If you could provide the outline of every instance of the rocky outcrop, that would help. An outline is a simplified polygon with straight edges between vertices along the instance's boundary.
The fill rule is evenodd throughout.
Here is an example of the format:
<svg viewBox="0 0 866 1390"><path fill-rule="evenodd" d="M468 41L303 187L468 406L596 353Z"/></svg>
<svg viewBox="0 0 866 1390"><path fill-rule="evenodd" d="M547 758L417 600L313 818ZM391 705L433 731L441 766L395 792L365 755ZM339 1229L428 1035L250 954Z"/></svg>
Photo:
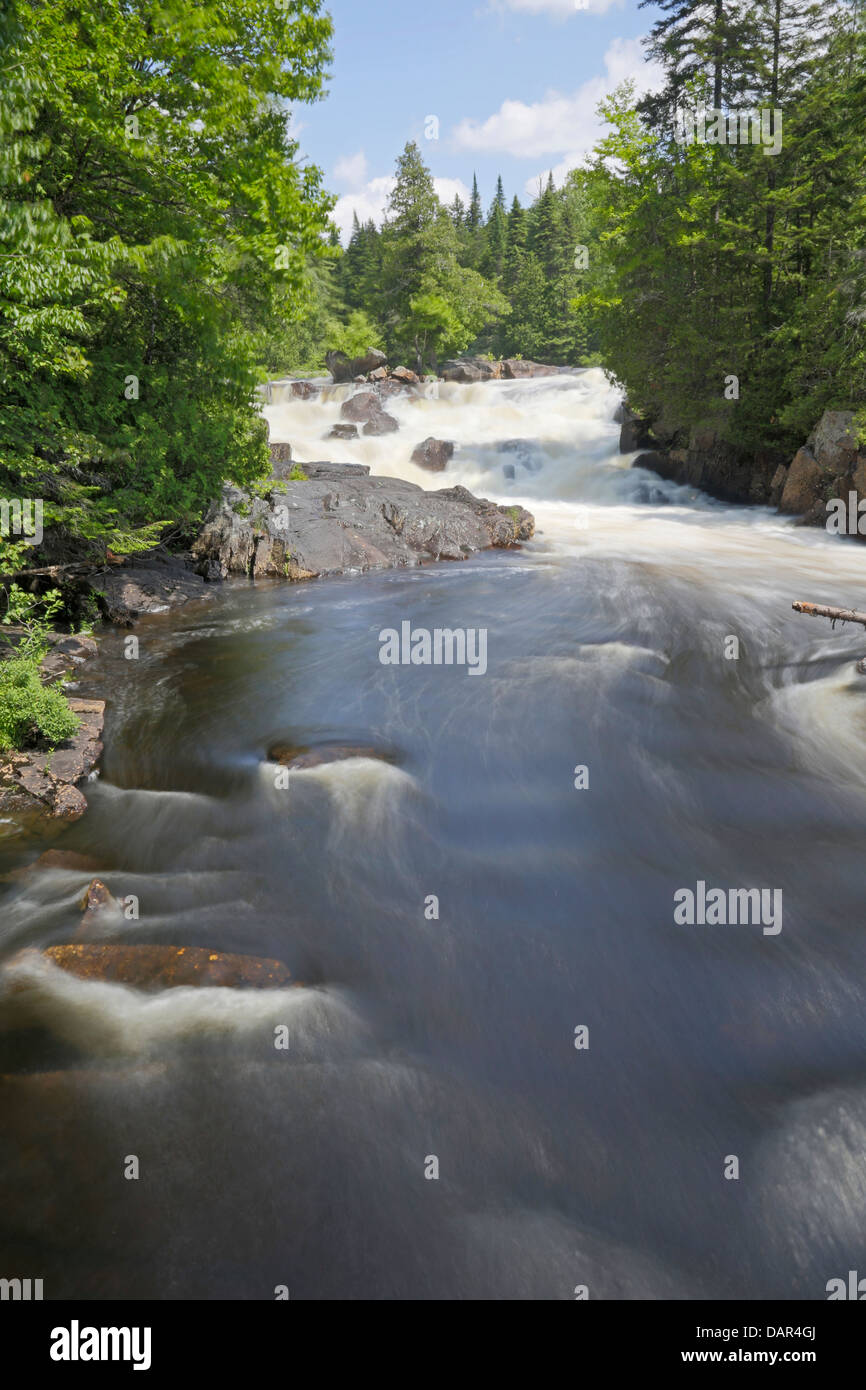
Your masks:
<svg viewBox="0 0 866 1390"><path fill-rule="evenodd" d="M95 595L104 620L128 628L138 618L146 614L161 613L192 600L205 597L205 581L215 576L196 570L190 556L173 555L159 550L128 558L122 565L105 569L93 575L88 581L90 590Z"/></svg>
<svg viewBox="0 0 866 1390"><path fill-rule="evenodd" d="M650 427L650 422L634 413L626 402L622 402L618 412L621 425L619 443L619 453L629 453L639 449L647 449L655 442Z"/></svg>
<svg viewBox="0 0 866 1390"><path fill-rule="evenodd" d="M635 437L648 438L651 447L634 460L633 467L646 468L669 480L697 487L725 501L776 506L783 514L799 516L804 524L826 525L829 502L836 498L846 503L853 492L859 500L866 498L866 449L858 446L853 411L826 410L804 444L789 462L779 450L743 450L725 439L723 425L713 420L693 427L685 443L656 422L650 430L646 421L630 420L624 406L621 438L631 444ZM660 435L665 436L670 447L660 447Z"/></svg>
<svg viewBox="0 0 866 1390"><path fill-rule="evenodd" d="M477 357L454 360L449 360L442 364L440 374L443 380L465 384L472 384L488 380L502 379L503 371L502 361L492 361Z"/></svg>
<svg viewBox="0 0 866 1390"><path fill-rule="evenodd" d="M420 564L439 559L462 559L475 551L496 546L512 546L533 536L535 519L521 507L502 507L475 497L462 487L431 492L400 479L370 476L366 466L328 463L304 463L308 481L287 482L263 499L226 486L221 500L211 510L193 550L199 562L210 564L222 574L277 575L295 579Z"/></svg>
<svg viewBox="0 0 866 1390"><path fill-rule="evenodd" d="M421 468L431 472L443 472L454 453L455 446L453 442L438 440L431 436L416 446L411 455L411 462Z"/></svg>
<svg viewBox="0 0 866 1390"><path fill-rule="evenodd" d="M49 823L60 825L78 820L86 809L86 801L78 785L94 767L102 753L101 737L105 705L101 700L70 699L68 703L80 721L78 731L68 740L51 751L32 751L0 754L0 813L32 828Z"/></svg>
<svg viewBox="0 0 866 1390"><path fill-rule="evenodd" d="M326 354L326 364L335 383L351 382L387 365L386 354L377 349L369 348L363 356L351 358L341 351L331 351Z"/></svg>
<svg viewBox="0 0 866 1390"><path fill-rule="evenodd" d="M559 369L554 366L536 363L528 360L520 359L502 359L502 376L509 380L517 380L555 375L559 374Z"/></svg>

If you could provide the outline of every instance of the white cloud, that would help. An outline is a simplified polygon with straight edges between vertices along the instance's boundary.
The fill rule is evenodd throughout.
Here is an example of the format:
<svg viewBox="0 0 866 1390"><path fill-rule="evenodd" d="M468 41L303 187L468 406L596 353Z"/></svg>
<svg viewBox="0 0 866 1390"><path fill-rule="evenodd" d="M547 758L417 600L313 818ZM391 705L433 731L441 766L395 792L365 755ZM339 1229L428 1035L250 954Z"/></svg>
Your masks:
<svg viewBox="0 0 866 1390"><path fill-rule="evenodd" d="M598 102L626 79L634 81L638 94L658 88L664 80L659 65L645 62L640 39L615 38L604 55L605 74L590 78L571 94L550 91L542 101L530 104L517 100L505 100L498 111L481 123L466 118L454 129L453 138L457 148L491 154L505 154L518 158L535 158L545 155L559 156L552 165L555 181L561 183L570 168L575 168L603 135L603 125L596 113ZM539 175L535 174L526 183L527 192L535 191Z"/></svg>
<svg viewBox="0 0 866 1390"><path fill-rule="evenodd" d="M604 13L615 4L620 6L624 0L588 0L578 3L574 0L494 0L491 7L495 10L509 10L533 14L547 14L556 19L566 19L582 12Z"/></svg>
<svg viewBox="0 0 866 1390"><path fill-rule="evenodd" d="M350 189L359 188L364 185L367 175L367 159L362 149L353 155L345 156L338 160L334 168L333 178L336 183L347 185Z"/></svg>
<svg viewBox="0 0 866 1390"><path fill-rule="evenodd" d="M331 215L340 230L342 240L346 242L351 232L354 212L362 223L371 219L379 225L382 221L390 194L395 184L395 177L390 175L371 179L363 186L341 195ZM433 177L434 189L441 202L446 206L453 202L455 195L459 195L465 204L469 201L471 194L466 184L460 179ZM339 166L352 161L340 161Z"/></svg>

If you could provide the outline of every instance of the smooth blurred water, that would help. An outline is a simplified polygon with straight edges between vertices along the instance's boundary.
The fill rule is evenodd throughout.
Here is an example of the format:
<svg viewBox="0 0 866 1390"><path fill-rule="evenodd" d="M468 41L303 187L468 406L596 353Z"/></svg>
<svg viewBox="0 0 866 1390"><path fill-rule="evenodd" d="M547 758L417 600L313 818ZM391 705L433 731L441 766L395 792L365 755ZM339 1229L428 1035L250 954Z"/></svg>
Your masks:
<svg viewBox="0 0 866 1390"><path fill-rule="evenodd" d="M535 511L539 534L519 552L488 552L461 563L295 585L233 582L207 603L140 624L141 659L123 660L123 634L107 635L80 688L109 694L108 746L87 814L57 845L95 855L114 894L140 897L140 921L113 923L118 936L280 957L305 987L272 993L176 990L157 996L73 979L41 965L15 965L0 1036L4 1269L46 1279L46 1297L272 1298L279 1284L294 1298L567 1298L584 1283L591 1298L816 1298L862 1259L866 1197L866 1027L861 856L866 823L866 680L854 672L866 637L791 613L794 598L866 608L864 551L762 511L728 508L631 468L616 452L615 397L597 371L534 381L441 389L439 400L392 400L399 435L323 444L347 388L268 408L272 437L289 439L300 461L332 456L437 487L455 483ZM2 908L2 952L69 939L86 874L51 869L8 885ZM407 619L416 627L487 628L488 670L380 665L378 633ZM673 894L701 878L711 886L781 888L785 915L778 937L755 925L676 926ZM395 749L395 764L363 759L293 774L279 789L268 746L335 740ZM408 463L413 445L429 434L461 444L446 474L431 479ZM24 864L37 847L15 845L3 867ZM140 1156L139 1181L122 1178L128 1154ZM291 1047L276 1051L273 1030L286 1023ZM575 765L589 767L589 789L574 789ZM739 660L724 659L729 635L740 638ZM723 1177L729 1155L739 1157L739 1180ZM589 1027L589 1049L574 1048L577 1026ZM424 916L428 895L439 897L439 920Z"/></svg>

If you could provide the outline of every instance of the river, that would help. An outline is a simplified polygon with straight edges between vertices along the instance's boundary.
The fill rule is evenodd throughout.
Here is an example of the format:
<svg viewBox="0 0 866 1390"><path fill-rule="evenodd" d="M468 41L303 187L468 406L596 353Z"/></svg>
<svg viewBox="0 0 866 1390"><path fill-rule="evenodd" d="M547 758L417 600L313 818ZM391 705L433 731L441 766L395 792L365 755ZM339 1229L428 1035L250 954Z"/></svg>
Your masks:
<svg viewBox="0 0 866 1390"><path fill-rule="evenodd" d="M462 562L298 584L230 582L211 601L141 622L139 659L124 660L122 632L107 633L77 692L108 695L107 747L86 815L57 844L95 857L112 892L139 898L140 919L113 924L127 938L279 957L304 987L279 991L170 990L159 996L77 979L37 963L17 968L1 1048L4 1273L44 1278L46 1297L274 1299L500 1299L769 1298L824 1299L827 1281L862 1266L866 1200L866 935L861 918L866 800L866 679L854 671L866 637L791 613L795 598L866 608L864 551L765 510L729 507L634 469L617 452L616 395L597 369L525 382L440 387L432 398L389 400L399 434L323 444L346 388L307 402L276 398L265 414L300 462L332 457L436 487L455 483L536 514L537 537L518 551L489 551ZM1 952L69 939L85 874L52 868L5 886ZM487 667L382 665L379 632L408 620L416 627L487 629ZM674 894L697 886L781 890L781 928L676 922ZM394 762L359 759L292 773L284 789L265 753L277 739L310 745L333 739L388 745ZM460 444L446 473L432 478L407 462L413 445L430 434ZM1 867L17 868L38 850L15 841Z"/></svg>

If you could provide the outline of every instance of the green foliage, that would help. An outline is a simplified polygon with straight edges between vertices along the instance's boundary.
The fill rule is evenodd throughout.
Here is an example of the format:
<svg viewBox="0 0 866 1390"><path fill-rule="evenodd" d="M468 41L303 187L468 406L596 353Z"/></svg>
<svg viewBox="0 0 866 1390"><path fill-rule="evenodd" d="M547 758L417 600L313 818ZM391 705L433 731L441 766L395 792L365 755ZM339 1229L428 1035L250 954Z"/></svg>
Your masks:
<svg viewBox="0 0 866 1390"><path fill-rule="evenodd" d="M331 27L318 0L234 0L219 6L191 0L52 0L51 4L11 0L0 18L4 81L0 96L0 462L0 495L42 496L46 523L93 547L129 551L150 545L165 521L196 518L226 477L243 486L268 472L266 436L254 395L268 351L286 318L300 320L314 294L312 265L334 253L324 237L331 199L315 166L299 162L288 103L319 98Z"/></svg>
<svg viewBox="0 0 866 1390"><path fill-rule="evenodd" d="M309 481L308 476L299 464L295 464L292 468L289 474L289 481Z"/></svg>
<svg viewBox="0 0 866 1390"><path fill-rule="evenodd" d="M16 655L0 662L0 752L26 749L40 744L55 747L69 738L76 732L79 722L59 689L42 685L39 672L39 657L31 654L23 656Z"/></svg>

